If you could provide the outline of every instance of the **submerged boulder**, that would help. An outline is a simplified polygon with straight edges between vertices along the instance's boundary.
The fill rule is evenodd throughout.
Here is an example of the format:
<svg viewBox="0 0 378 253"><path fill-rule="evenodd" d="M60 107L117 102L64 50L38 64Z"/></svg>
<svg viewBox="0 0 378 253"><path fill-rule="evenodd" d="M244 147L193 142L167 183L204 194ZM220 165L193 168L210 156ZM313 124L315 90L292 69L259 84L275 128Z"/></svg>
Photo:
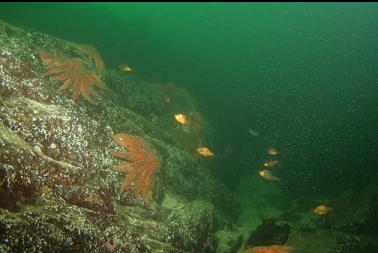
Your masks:
<svg viewBox="0 0 378 253"><path fill-rule="evenodd" d="M248 240L248 244L252 246L264 246L277 245L281 245L285 244L289 237L290 231L291 228L289 224L277 224L277 219L265 219L262 224L258 226L256 230L252 232Z"/></svg>

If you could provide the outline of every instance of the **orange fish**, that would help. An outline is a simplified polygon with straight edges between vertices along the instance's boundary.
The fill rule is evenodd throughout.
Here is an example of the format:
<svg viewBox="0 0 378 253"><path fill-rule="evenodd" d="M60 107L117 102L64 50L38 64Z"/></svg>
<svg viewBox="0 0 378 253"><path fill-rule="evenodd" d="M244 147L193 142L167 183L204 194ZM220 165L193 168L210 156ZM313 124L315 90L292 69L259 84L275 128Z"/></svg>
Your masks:
<svg viewBox="0 0 378 253"><path fill-rule="evenodd" d="M121 64L123 65L119 65L119 69L124 72L133 72L134 70L134 69L130 67L130 66L126 64Z"/></svg>
<svg viewBox="0 0 378 253"><path fill-rule="evenodd" d="M313 210L316 214L320 215L324 215L332 211L333 208L329 207L325 205L320 205Z"/></svg>
<svg viewBox="0 0 378 253"><path fill-rule="evenodd" d="M184 125L189 125L190 123L190 121L186 115L182 114L178 114L174 115L175 119L180 123Z"/></svg>
<svg viewBox="0 0 378 253"><path fill-rule="evenodd" d="M214 156L214 153L206 147L199 147L201 148L197 148L197 152L201 155L205 157L209 157Z"/></svg>
<svg viewBox="0 0 378 253"><path fill-rule="evenodd" d="M277 149L271 147L267 149L267 152L268 154L273 156L278 155L278 153Z"/></svg>
<svg viewBox="0 0 378 253"><path fill-rule="evenodd" d="M272 245L270 246L263 246L253 247L248 249L243 253L291 253L289 252L293 249L290 247L279 245Z"/></svg>
<svg viewBox="0 0 378 253"><path fill-rule="evenodd" d="M267 167L273 167L279 163L279 161L277 160L272 160L264 162L264 166Z"/></svg>
<svg viewBox="0 0 378 253"><path fill-rule="evenodd" d="M260 176L264 178L265 180L270 181L280 181L280 179L278 177L274 175L272 171L268 170L260 170L259 172Z"/></svg>

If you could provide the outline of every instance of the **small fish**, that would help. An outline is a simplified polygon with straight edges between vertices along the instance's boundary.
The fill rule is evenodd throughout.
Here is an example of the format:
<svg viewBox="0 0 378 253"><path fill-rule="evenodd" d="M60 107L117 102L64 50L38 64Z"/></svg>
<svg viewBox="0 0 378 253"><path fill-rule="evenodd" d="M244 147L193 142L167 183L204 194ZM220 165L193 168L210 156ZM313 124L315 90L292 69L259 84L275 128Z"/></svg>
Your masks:
<svg viewBox="0 0 378 253"><path fill-rule="evenodd" d="M251 128L248 129L249 134L250 134L255 137L258 137L259 135L259 133L253 129Z"/></svg>
<svg viewBox="0 0 378 253"><path fill-rule="evenodd" d="M214 154L211 150L206 147L199 147L201 148L197 148L197 152L201 155L205 157L209 157L214 156Z"/></svg>
<svg viewBox="0 0 378 253"><path fill-rule="evenodd" d="M121 64L120 66L119 64L119 69L124 72L132 72L135 70L128 65L126 64Z"/></svg>
<svg viewBox="0 0 378 253"><path fill-rule="evenodd" d="M174 115L174 116L176 120L177 121L181 124L185 125L189 125L190 124L190 120L189 119L186 115L182 114L178 114Z"/></svg>
<svg viewBox="0 0 378 253"><path fill-rule="evenodd" d="M167 94L162 94L162 96L163 100L167 103L170 103L171 101L170 95L169 97Z"/></svg>
<svg viewBox="0 0 378 253"><path fill-rule="evenodd" d="M266 167L273 167L279 163L279 161L277 160L272 160L264 162L263 166L264 165Z"/></svg>
<svg viewBox="0 0 378 253"><path fill-rule="evenodd" d="M327 206L322 204L323 205L320 205L313 210L316 214L320 215L324 215L327 214L333 210L333 208Z"/></svg>
<svg viewBox="0 0 378 253"><path fill-rule="evenodd" d="M267 153L272 156L278 155L278 153L277 149L271 147L267 149Z"/></svg>
<svg viewBox="0 0 378 253"><path fill-rule="evenodd" d="M280 179L278 177L274 175L272 171L268 170L260 170L259 172L260 176L264 178L265 180L270 181L280 181Z"/></svg>
<svg viewBox="0 0 378 253"><path fill-rule="evenodd" d="M291 247L280 245L272 245L270 246L263 246L253 247L248 249L243 253L290 253L292 249Z"/></svg>

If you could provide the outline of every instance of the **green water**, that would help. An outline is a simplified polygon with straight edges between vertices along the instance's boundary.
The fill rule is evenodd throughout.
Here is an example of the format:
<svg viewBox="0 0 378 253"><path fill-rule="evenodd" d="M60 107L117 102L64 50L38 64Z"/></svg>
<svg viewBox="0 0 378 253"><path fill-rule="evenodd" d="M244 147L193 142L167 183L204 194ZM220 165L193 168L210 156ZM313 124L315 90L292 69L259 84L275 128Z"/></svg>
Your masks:
<svg viewBox="0 0 378 253"><path fill-rule="evenodd" d="M360 189L372 176L377 176L378 110L378 3L164 3L3 3L0 9L0 18L14 25L81 43L94 44L103 57L108 68L116 68L119 64L128 63L135 67L137 74L150 81L159 82L173 81L187 90L200 101L200 108L212 125L215 141L212 147L217 154L227 145L233 147L234 155L226 158L220 157L209 164L214 174L233 189L239 178L259 169L258 165L264 158L264 148L274 145L280 152L282 170L276 173L285 180L284 187L293 197L330 196L349 189ZM247 132L248 127L259 133L259 137L253 137Z"/></svg>

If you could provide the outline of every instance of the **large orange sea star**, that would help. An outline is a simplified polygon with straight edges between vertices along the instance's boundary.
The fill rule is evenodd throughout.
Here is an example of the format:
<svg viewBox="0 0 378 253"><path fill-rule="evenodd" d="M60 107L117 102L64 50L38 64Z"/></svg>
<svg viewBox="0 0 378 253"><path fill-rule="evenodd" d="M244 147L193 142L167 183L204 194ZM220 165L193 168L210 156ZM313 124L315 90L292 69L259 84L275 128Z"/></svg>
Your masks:
<svg viewBox="0 0 378 253"><path fill-rule="evenodd" d="M135 196L139 197L147 204L152 202L153 198L152 196L154 183L153 173L158 169L158 160L156 151L149 147L145 141L140 137L123 133L114 135L113 138L115 142L128 150L127 152L112 152L112 156L128 161L129 163L116 166L113 166L113 170L120 172L128 172L127 176L121 187L120 192L124 192L127 187L133 186Z"/></svg>
<svg viewBox="0 0 378 253"><path fill-rule="evenodd" d="M40 56L44 63L47 64L48 69L47 74L51 75L52 79L65 82L60 86L59 90L67 90L73 85L73 92L72 96L73 100L77 99L79 92L86 100L91 101L91 95L97 95L92 86L99 86L103 84L99 77L94 73L88 70L83 63L81 59L77 58L72 58L72 59L65 54L61 51L57 50L52 54L40 49Z"/></svg>

